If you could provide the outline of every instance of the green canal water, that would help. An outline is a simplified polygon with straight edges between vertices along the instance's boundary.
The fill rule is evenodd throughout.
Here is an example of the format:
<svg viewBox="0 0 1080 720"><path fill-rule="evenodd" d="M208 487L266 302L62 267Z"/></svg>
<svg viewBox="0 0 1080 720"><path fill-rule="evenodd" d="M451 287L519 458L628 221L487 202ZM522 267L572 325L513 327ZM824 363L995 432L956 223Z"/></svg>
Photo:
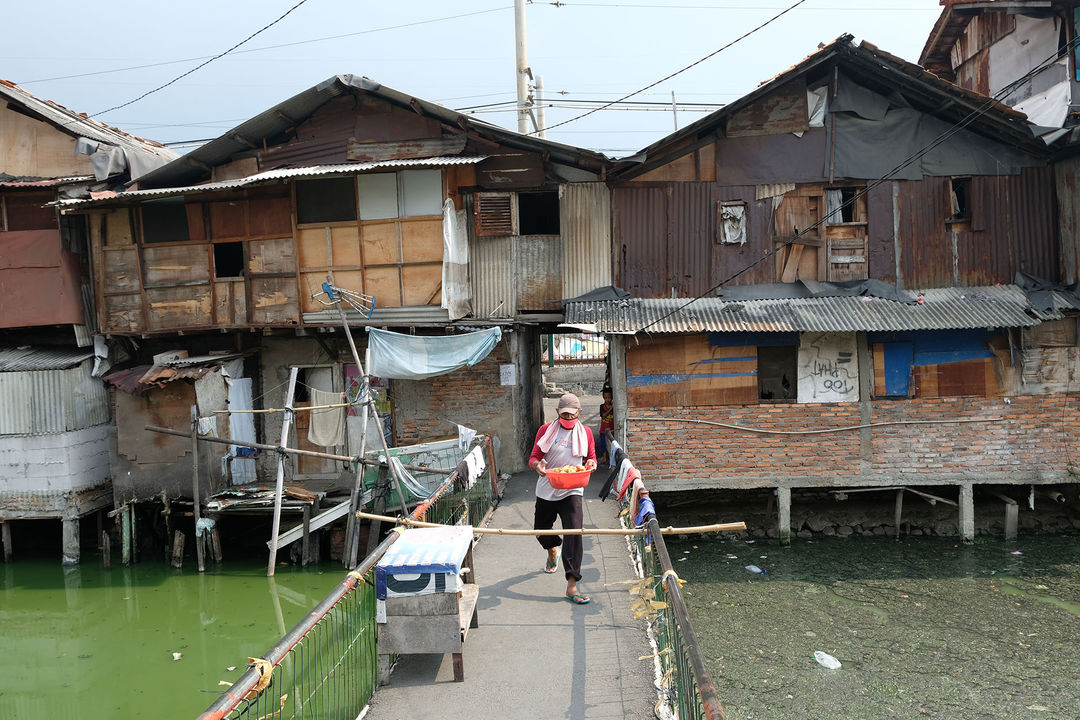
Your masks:
<svg viewBox="0 0 1080 720"><path fill-rule="evenodd" d="M1013 542L987 538L967 546L942 538L856 538L795 541L790 549L759 542L691 538L668 543L677 571L689 583L683 588L697 636L730 720L936 718L952 720L1013 719L1077 720L1080 716L1080 536L1026 537ZM835 655L843 667L831 671L814 661L815 650ZM747 564L766 569L764 576L746 571Z"/></svg>
<svg viewBox="0 0 1080 720"><path fill-rule="evenodd" d="M55 560L30 560L0 565L0 719L7 720L124 720L138 718L196 718L225 687L218 683L235 681L246 669L247 656L260 656L338 583L345 574L339 564L313 568L278 567L275 579L267 578L265 563L230 563L202 574L187 567L180 571L163 564L146 562L126 569L117 565L108 571L89 563L77 568L61 568Z"/></svg>

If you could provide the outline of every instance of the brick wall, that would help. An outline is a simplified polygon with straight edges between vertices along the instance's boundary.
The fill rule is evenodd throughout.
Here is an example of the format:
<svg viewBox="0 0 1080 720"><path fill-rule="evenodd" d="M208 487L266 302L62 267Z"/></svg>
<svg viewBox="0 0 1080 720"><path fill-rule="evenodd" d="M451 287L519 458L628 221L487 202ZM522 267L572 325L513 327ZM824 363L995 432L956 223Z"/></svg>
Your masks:
<svg viewBox="0 0 1080 720"><path fill-rule="evenodd" d="M871 422L988 419L985 423L965 424L898 425L872 428L867 452L864 456L859 430L817 435L765 435L694 423L664 422L654 416L712 421L762 429L794 431L858 425L861 421L858 403L725 406L682 408L631 408L629 415L630 455L653 489L691 489L699 487L751 487L793 481L799 485L884 484L894 482L931 484L969 480L992 482L1022 481L1042 474L1065 477L1065 467L1080 457L1080 425L1075 418L1080 409L1080 394L1013 396L1008 404L1001 398L930 398L872 402Z"/></svg>
<svg viewBox="0 0 1080 720"><path fill-rule="evenodd" d="M522 421L515 416L513 386L500 386L500 364L510 363L508 344L501 341L485 359L478 364L443 375L419 381L394 380L391 384L395 444L403 445L427 441L456 434L455 422L484 433L499 436L502 453L513 452L515 425ZM504 457L499 457L500 466L504 466Z"/></svg>

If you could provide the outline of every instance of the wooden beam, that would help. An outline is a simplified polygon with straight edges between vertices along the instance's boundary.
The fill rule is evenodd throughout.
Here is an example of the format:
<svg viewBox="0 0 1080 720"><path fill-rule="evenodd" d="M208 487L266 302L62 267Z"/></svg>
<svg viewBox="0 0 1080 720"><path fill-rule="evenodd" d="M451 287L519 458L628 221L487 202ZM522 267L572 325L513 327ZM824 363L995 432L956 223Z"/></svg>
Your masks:
<svg viewBox="0 0 1080 720"><path fill-rule="evenodd" d="M284 467L285 453L280 453L278 458L271 540L271 545L268 562L267 577L274 577L277 555L284 477ZM286 411L282 423L280 446L285 447L288 441L290 426L293 415L292 409L298 372L298 367L291 367L285 402Z"/></svg>

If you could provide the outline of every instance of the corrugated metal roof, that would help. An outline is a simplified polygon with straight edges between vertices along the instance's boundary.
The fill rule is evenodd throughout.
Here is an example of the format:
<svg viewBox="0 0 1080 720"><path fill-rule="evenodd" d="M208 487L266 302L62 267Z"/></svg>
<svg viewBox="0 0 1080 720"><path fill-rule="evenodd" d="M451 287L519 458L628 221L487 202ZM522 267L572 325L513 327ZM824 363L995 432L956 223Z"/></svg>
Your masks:
<svg viewBox="0 0 1080 720"><path fill-rule="evenodd" d="M0 173L0 187L5 188L47 188L71 183L92 181L94 176L78 176L51 178L18 178Z"/></svg>
<svg viewBox="0 0 1080 720"><path fill-rule="evenodd" d="M64 369L76 366L84 360L95 355L92 351L79 349L18 347L20 348L0 348L0 372L13 372Z"/></svg>
<svg viewBox="0 0 1080 720"><path fill-rule="evenodd" d="M1023 290L1013 284L981 287L928 289L913 293L922 301L915 305L866 296L730 301L713 298L700 299L681 309L688 299L629 299L616 301L567 303L564 321L569 324L595 324L600 333L633 334L646 328L653 333L726 332L887 331L1020 327L1035 326L1041 321L1063 317L1061 311L1035 314Z"/></svg>
<svg viewBox="0 0 1080 720"><path fill-rule="evenodd" d="M104 198L60 200L58 204L65 208L84 206L127 199L140 199L229 190L287 179L317 177L353 173L363 173L388 169L415 168L437 168L449 166L475 164L484 160L487 156L442 156L433 158L401 159L371 162L310 166L269 170L242 178L216 182L172 188L137 190L111 194Z"/></svg>
<svg viewBox="0 0 1080 720"><path fill-rule="evenodd" d="M166 163L181 157L178 153L156 142L135 136L92 119L85 115L70 110L56 103L38 98L29 92L8 81L0 79L0 97L26 109L35 115L73 137L83 137L105 143L145 157L151 163L157 162Z"/></svg>

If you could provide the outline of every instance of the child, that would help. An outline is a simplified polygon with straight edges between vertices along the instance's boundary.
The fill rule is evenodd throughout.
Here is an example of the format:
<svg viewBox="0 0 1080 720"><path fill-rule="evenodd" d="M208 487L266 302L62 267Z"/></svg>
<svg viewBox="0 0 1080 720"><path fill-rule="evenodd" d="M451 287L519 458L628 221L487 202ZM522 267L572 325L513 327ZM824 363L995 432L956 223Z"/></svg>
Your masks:
<svg viewBox="0 0 1080 720"><path fill-rule="evenodd" d="M602 390L603 402L599 409L600 419L599 431L597 435L596 446L597 454L599 463L609 463L607 448L608 450L608 445L606 431L614 431L614 420L612 396L612 391L610 386L604 386Z"/></svg>

